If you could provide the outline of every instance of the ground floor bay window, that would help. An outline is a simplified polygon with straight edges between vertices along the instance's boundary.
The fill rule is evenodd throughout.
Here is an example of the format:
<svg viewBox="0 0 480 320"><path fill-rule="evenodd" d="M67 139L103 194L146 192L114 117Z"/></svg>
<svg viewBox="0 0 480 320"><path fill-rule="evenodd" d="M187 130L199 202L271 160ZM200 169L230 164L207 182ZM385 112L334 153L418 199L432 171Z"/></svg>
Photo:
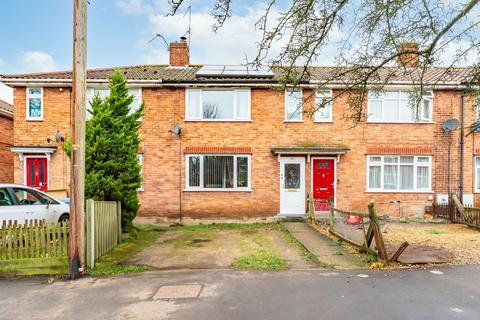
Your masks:
<svg viewBox="0 0 480 320"><path fill-rule="evenodd" d="M367 191L396 192L394 191L407 192L427 192L431 191L431 156L421 156L373 155L367 157Z"/></svg>
<svg viewBox="0 0 480 320"><path fill-rule="evenodd" d="M221 154L217 155L186 155L186 190L226 191L248 191L251 187L251 160L250 155L226 155Z"/></svg>

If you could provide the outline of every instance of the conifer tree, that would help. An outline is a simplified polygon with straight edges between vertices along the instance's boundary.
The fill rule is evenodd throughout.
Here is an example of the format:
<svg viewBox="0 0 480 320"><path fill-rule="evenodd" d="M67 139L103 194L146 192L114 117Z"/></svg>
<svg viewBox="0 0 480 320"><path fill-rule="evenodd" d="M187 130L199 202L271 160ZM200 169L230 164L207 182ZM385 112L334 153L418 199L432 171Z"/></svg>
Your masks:
<svg viewBox="0 0 480 320"><path fill-rule="evenodd" d="M137 191L141 184L140 166L137 157L137 150L140 142L139 131L141 124L138 120L142 117L143 109L143 102L138 110L130 114L130 107L134 99L134 95L129 95L126 82L121 71L117 70L109 79L110 96L102 98L97 95L93 98L89 112L93 115L86 125L86 164L85 195L87 199L110 201L121 201L122 209L122 229L129 232L132 228L132 221L135 217L140 207Z"/></svg>

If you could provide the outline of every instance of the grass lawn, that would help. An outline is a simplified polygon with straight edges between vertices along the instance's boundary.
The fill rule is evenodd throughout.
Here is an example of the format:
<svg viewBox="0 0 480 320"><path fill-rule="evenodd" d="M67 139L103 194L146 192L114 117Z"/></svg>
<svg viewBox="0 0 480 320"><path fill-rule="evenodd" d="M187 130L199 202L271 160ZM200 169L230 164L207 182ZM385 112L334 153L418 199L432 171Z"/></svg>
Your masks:
<svg viewBox="0 0 480 320"><path fill-rule="evenodd" d="M68 261L66 257L64 258L38 258L26 259L4 260L0 261L0 277L30 276L33 275L57 275L66 274L68 271Z"/></svg>
<svg viewBox="0 0 480 320"><path fill-rule="evenodd" d="M122 274L150 270L151 268L147 266L137 265L131 265L125 264L122 262L133 256L153 243L162 233L162 231L150 226L141 226L135 235L130 236L112 250L105 255L101 257L96 261L95 266L92 270L88 270L88 274L93 275L107 275Z"/></svg>

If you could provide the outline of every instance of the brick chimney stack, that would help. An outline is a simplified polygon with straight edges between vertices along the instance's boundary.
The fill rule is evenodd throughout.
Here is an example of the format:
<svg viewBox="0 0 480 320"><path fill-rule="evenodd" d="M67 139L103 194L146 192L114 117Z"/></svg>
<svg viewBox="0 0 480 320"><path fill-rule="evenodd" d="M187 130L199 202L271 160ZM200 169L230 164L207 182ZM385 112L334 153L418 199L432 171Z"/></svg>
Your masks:
<svg viewBox="0 0 480 320"><path fill-rule="evenodd" d="M189 50L186 37L182 37L181 36L180 41L170 43L169 49L170 53L170 66L188 66L189 64Z"/></svg>
<svg viewBox="0 0 480 320"><path fill-rule="evenodd" d="M407 68L413 68L418 66L419 62L419 47L418 43L412 42L404 42L399 45L398 51L400 52L405 51L410 51L399 55L397 59L397 63L398 65L403 66Z"/></svg>

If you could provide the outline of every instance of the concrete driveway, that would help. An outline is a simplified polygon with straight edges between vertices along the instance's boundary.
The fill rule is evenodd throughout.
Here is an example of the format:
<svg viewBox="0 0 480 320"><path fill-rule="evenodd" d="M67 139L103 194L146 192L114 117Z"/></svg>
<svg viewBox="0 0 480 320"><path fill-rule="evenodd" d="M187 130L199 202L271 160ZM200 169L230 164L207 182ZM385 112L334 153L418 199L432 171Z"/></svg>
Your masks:
<svg viewBox="0 0 480 320"><path fill-rule="evenodd" d="M232 320L237 319L273 319L277 320L312 319L480 319L480 266L461 267L445 267L438 270L400 270L389 272L382 271L348 270L339 271L323 270L296 270L280 272L243 272L230 270L169 272L157 272L105 278L84 278L77 281L58 281L48 284L44 278L36 278L0 281L0 319L184 319Z"/></svg>

